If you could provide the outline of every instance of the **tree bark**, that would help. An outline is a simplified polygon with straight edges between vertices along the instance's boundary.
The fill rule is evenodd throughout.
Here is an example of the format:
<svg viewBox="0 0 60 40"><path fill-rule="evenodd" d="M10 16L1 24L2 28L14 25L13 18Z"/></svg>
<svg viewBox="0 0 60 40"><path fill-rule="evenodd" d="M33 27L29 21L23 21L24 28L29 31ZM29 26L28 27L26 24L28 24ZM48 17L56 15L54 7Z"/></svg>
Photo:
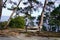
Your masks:
<svg viewBox="0 0 60 40"><path fill-rule="evenodd" d="M2 10L3 0L0 0L0 18L1 20Z"/></svg>
<svg viewBox="0 0 60 40"><path fill-rule="evenodd" d="M9 18L7 23L4 27L4 28L8 28L7 27L9 24L13 15L17 9L18 8L14 9L11 15L10 14L10 18ZM17 6L18 7L22 0L20 0Z"/></svg>
<svg viewBox="0 0 60 40"><path fill-rule="evenodd" d="M45 0L43 9L41 15L41 19L39 25L39 33L41 31L43 24L43 19L45 10L47 3L48 0Z"/></svg>

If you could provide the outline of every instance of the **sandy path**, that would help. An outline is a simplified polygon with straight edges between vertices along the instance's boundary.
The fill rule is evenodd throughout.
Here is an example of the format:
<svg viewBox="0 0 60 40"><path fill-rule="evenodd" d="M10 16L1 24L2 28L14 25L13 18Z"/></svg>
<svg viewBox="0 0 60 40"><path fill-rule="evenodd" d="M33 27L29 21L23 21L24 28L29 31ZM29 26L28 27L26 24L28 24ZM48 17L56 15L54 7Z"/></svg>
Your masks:
<svg viewBox="0 0 60 40"><path fill-rule="evenodd" d="M30 37L26 37L25 34L20 34L19 36L13 37L9 36L11 37L0 37L0 40L60 40L60 38L53 38L49 37L51 38L44 37L40 37L34 36Z"/></svg>

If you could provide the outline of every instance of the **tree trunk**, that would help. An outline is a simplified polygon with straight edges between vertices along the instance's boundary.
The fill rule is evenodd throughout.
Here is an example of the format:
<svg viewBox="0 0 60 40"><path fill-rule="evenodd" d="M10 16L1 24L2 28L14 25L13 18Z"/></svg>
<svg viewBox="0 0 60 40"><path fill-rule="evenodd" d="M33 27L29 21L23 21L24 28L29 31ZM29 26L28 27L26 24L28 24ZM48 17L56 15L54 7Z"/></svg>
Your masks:
<svg viewBox="0 0 60 40"><path fill-rule="evenodd" d="M17 9L18 8L14 9L9 19L8 20L7 24L4 26L4 29L5 27L6 29L9 24L13 15ZM17 6L18 7L22 0L20 0Z"/></svg>
<svg viewBox="0 0 60 40"><path fill-rule="evenodd" d="M3 0L0 0L0 18L1 20L2 10Z"/></svg>
<svg viewBox="0 0 60 40"><path fill-rule="evenodd" d="M41 15L41 19L39 25L39 33L41 31L43 24L43 19L45 10L47 3L48 0L45 0L43 9Z"/></svg>

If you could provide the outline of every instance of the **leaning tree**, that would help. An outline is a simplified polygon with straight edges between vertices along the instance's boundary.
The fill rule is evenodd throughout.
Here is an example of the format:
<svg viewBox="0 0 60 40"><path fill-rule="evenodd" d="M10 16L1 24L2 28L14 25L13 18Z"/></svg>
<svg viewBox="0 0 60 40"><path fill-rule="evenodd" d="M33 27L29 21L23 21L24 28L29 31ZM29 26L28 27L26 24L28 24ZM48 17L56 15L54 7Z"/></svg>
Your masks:
<svg viewBox="0 0 60 40"><path fill-rule="evenodd" d="M45 0L43 8L41 14L41 19L39 25L39 33L41 31L43 24L43 19L45 10L47 3L48 0Z"/></svg>
<svg viewBox="0 0 60 40"><path fill-rule="evenodd" d="M20 4L22 0L20 0L17 6L15 7L17 8L13 8L13 11L11 15L10 14L10 18L9 18L7 23L4 27L4 28L8 28L7 27L9 24L13 15L16 11Z"/></svg>

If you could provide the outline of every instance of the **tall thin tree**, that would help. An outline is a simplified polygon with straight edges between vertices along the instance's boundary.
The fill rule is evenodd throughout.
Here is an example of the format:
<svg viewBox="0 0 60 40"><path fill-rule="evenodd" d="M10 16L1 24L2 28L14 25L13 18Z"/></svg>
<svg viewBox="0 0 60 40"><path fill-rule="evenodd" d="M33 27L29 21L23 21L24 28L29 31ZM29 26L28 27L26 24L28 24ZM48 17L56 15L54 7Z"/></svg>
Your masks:
<svg viewBox="0 0 60 40"><path fill-rule="evenodd" d="M3 0L0 0L0 18L1 20L2 10Z"/></svg>
<svg viewBox="0 0 60 40"><path fill-rule="evenodd" d="M10 16L10 18L9 18L7 23L4 27L4 28L8 28L7 27L9 24L13 15L19 6L22 0L20 0L16 8L15 8Z"/></svg>
<svg viewBox="0 0 60 40"><path fill-rule="evenodd" d="M48 0L45 0L43 9L41 15L41 19L39 25L39 33L41 31L43 24L43 22L44 14L47 3Z"/></svg>

